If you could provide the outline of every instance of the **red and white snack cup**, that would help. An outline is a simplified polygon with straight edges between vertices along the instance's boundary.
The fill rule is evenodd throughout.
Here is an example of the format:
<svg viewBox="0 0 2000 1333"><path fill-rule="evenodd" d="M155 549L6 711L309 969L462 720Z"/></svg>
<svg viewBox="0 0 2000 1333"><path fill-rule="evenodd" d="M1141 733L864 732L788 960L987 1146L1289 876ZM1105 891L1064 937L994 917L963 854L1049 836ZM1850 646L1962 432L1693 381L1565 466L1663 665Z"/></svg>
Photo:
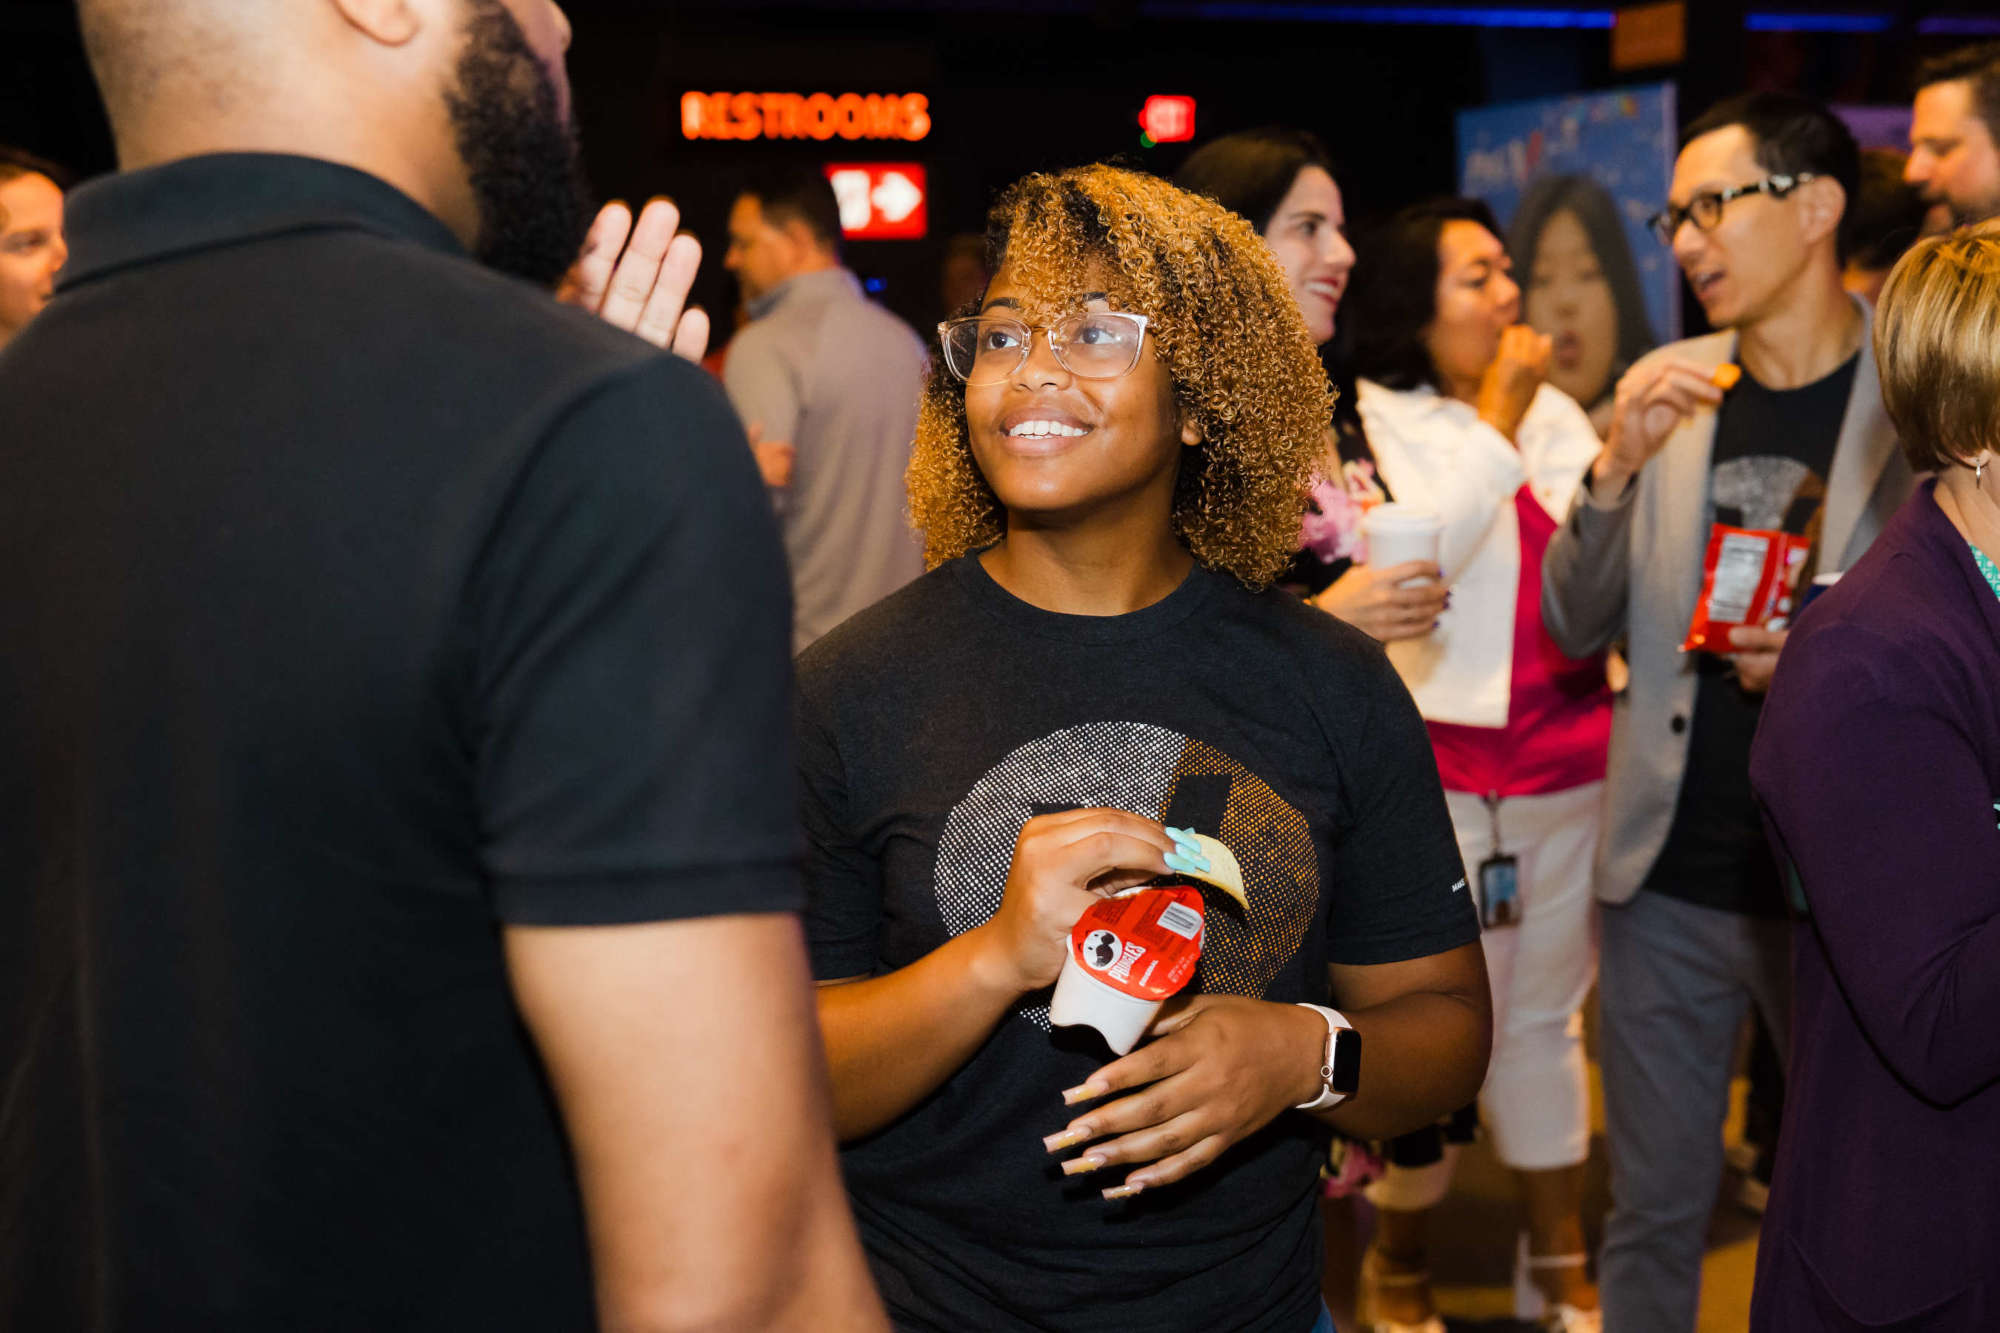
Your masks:
<svg viewBox="0 0 2000 1333"><path fill-rule="evenodd" d="M1068 951L1050 1003L1051 1023L1063 1026L1089 1026L1098 1030L1115 1054L1127 1054L1137 1043L1167 998L1184 988L1193 975L1199 959L1204 931L1203 896L1193 886L1143 889L1093 904L1072 928Z"/></svg>

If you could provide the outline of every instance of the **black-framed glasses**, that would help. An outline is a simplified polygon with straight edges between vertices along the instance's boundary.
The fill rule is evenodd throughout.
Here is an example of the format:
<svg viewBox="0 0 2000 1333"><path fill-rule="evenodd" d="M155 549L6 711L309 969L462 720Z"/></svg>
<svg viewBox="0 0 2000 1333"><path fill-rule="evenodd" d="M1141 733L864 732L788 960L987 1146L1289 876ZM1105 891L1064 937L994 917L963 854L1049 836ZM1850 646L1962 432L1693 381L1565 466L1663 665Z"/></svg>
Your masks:
<svg viewBox="0 0 2000 1333"><path fill-rule="evenodd" d="M1035 331L1043 332L1059 365L1079 378L1112 379L1128 373L1136 364L1143 345L1147 316L1119 311L1077 312L1047 325L1034 325L1010 316L988 314L944 321L937 327L949 371L969 385L989 385L1010 380L1027 360Z"/></svg>
<svg viewBox="0 0 2000 1333"><path fill-rule="evenodd" d="M1815 172L1773 173L1749 184L1717 190L1703 191L1694 195L1684 207L1670 205L1653 215L1647 222L1662 244L1671 245L1682 223L1690 221L1701 231L1711 231L1720 221L1724 207L1732 201L1753 194L1768 194L1774 198L1783 198L1799 185L1817 178Z"/></svg>

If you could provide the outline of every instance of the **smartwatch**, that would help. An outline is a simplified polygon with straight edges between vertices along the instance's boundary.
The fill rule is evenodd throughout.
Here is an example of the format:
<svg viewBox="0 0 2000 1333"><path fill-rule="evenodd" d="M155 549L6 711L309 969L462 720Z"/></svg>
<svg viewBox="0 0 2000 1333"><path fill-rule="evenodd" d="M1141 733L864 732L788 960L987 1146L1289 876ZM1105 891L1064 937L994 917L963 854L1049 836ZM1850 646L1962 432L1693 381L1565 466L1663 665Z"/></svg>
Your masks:
<svg viewBox="0 0 2000 1333"><path fill-rule="evenodd" d="M1329 1007L1311 1004L1299 1005L1317 1012L1326 1022L1328 1033L1324 1057L1320 1072L1322 1090L1315 1099L1297 1105L1294 1109L1311 1111L1331 1108L1355 1092L1358 1086L1361 1038L1343 1014Z"/></svg>

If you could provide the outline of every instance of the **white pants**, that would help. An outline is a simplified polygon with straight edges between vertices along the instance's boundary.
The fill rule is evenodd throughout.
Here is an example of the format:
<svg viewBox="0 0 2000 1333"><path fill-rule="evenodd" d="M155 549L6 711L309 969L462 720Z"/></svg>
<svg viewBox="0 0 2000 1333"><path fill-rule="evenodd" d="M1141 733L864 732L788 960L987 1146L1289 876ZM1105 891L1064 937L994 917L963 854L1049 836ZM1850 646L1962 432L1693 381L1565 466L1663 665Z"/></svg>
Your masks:
<svg viewBox="0 0 2000 1333"><path fill-rule="evenodd" d="M1502 1162L1515 1170L1544 1170L1580 1164L1589 1156L1588 1091L1580 1010L1596 975L1597 919L1590 878L1601 820L1602 781L1558 793L1503 799L1498 814L1502 850L1518 859L1517 923L1485 930L1482 937L1492 996L1494 1038L1488 1075L1479 1097L1483 1123ZM1437 1166L1412 1170L1393 1166L1367 1193L1376 1206L1410 1210L1434 1206L1448 1189L1451 1157ZM1493 854L1493 819L1481 797L1447 790L1447 804L1469 879L1477 894L1479 864Z"/></svg>

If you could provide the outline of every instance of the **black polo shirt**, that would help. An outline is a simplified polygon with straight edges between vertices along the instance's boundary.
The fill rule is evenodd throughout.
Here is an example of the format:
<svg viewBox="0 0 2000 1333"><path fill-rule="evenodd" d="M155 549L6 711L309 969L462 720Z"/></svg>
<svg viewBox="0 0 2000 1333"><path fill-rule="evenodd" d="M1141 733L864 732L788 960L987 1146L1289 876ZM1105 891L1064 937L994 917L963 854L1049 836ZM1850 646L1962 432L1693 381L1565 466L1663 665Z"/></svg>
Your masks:
<svg viewBox="0 0 2000 1333"><path fill-rule="evenodd" d="M437 219L379 179L319 160L236 154L184 161L87 185L71 198L69 268L49 309L0 356L0 1329L586 1329L592 1313L581 1211L553 1102L511 1003L498 935L502 924L613 923L798 907L787 583L767 501L724 395L698 370L472 262Z"/></svg>

